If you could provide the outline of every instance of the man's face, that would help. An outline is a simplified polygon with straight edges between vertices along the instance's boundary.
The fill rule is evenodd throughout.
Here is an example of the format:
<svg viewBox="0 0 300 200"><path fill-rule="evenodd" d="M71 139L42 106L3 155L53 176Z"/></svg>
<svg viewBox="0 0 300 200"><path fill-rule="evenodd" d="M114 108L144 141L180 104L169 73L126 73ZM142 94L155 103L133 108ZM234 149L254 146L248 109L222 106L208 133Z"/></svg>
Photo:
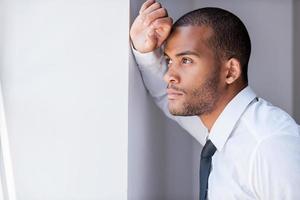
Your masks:
<svg viewBox="0 0 300 200"><path fill-rule="evenodd" d="M209 27L203 26L186 26L182 27L177 27L168 38L165 48L165 54L168 65L168 70L163 79L168 83L168 100L170 113L174 115L186 116L199 115L197 116L208 114L213 111L214 107L220 96L220 78L221 62L217 57L214 50L209 46L208 41L213 34L213 30Z"/></svg>

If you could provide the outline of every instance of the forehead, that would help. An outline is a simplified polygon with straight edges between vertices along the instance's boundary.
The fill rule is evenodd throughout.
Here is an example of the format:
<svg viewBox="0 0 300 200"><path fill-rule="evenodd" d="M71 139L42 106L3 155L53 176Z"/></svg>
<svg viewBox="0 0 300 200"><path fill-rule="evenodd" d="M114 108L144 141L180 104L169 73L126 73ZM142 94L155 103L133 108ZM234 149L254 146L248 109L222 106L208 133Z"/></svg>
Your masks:
<svg viewBox="0 0 300 200"><path fill-rule="evenodd" d="M206 26L202 25L204 26L186 26L178 27L171 33L166 42L165 48L165 52L168 53L184 51L190 50L199 51L206 51L210 50L210 48L208 44L209 39L213 36L213 29L210 27Z"/></svg>

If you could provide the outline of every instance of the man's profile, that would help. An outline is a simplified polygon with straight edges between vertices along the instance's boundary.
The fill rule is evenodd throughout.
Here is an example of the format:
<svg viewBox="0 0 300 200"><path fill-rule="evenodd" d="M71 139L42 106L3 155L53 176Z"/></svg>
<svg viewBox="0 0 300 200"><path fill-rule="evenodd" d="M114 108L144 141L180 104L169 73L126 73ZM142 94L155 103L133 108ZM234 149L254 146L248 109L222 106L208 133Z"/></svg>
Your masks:
<svg viewBox="0 0 300 200"><path fill-rule="evenodd" d="M198 123L204 124L199 141L204 146L201 153L200 172L200 200L208 199L212 200L251 199L276 200L293 200L300 199L300 192L298 188L300 181L300 142L299 127L296 123L286 112L257 96L248 84L248 77L247 72L251 49L251 42L247 29L241 20L234 14L219 8L201 8L190 12L182 16L173 24L172 20L168 15L166 9L153 0L148 0L143 5L138 16L131 27L130 34L135 57L142 74L145 84L157 103L165 113L189 131L190 123L187 119L193 116L199 119ZM163 94L156 91L159 78L163 78L167 85ZM164 43L163 54L159 51Z"/></svg>

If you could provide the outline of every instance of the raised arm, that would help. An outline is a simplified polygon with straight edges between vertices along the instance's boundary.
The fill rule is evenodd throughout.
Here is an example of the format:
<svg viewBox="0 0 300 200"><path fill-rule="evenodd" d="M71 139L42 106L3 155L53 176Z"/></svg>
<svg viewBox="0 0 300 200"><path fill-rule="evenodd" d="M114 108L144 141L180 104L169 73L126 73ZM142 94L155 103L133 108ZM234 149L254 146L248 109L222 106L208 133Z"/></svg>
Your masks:
<svg viewBox="0 0 300 200"><path fill-rule="evenodd" d="M141 72L144 83L147 89L153 98L155 102L168 117L174 120L186 130L201 143L205 144L206 130L199 118L195 116L191 117L184 117L174 116L169 113L166 89L167 85L163 80L163 76L166 71L167 66L163 54L161 46L167 38L170 33L172 25L172 20L168 15L167 10L154 0L148 0L143 4L137 17L133 23L130 31L130 35L132 43L132 48L138 67Z"/></svg>

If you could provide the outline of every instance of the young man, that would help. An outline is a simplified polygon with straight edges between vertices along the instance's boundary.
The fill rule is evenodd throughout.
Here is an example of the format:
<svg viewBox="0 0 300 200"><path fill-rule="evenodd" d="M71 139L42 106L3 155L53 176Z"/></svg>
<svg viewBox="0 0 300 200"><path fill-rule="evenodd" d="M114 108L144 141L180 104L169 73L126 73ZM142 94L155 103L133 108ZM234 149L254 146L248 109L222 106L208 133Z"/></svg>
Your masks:
<svg viewBox="0 0 300 200"><path fill-rule="evenodd" d="M230 200L258 199L267 200L295 200L300 199L300 192L298 188L300 184L300 128L288 114L257 96L248 85L247 69L251 50L251 42L246 28L239 18L233 14L225 10L217 8L203 8L185 14L172 25L172 19L168 17L166 9L153 0L148 0L143 5L131 28L130 33L135 57L142 74L146 86L156 102L168 116L177 121L199 141L204 147L201 154L200 171L200 199L221 200L219 199ZM165 42L163 57L159 47ZM161 82L163 78L167 85Z"/></svg>

